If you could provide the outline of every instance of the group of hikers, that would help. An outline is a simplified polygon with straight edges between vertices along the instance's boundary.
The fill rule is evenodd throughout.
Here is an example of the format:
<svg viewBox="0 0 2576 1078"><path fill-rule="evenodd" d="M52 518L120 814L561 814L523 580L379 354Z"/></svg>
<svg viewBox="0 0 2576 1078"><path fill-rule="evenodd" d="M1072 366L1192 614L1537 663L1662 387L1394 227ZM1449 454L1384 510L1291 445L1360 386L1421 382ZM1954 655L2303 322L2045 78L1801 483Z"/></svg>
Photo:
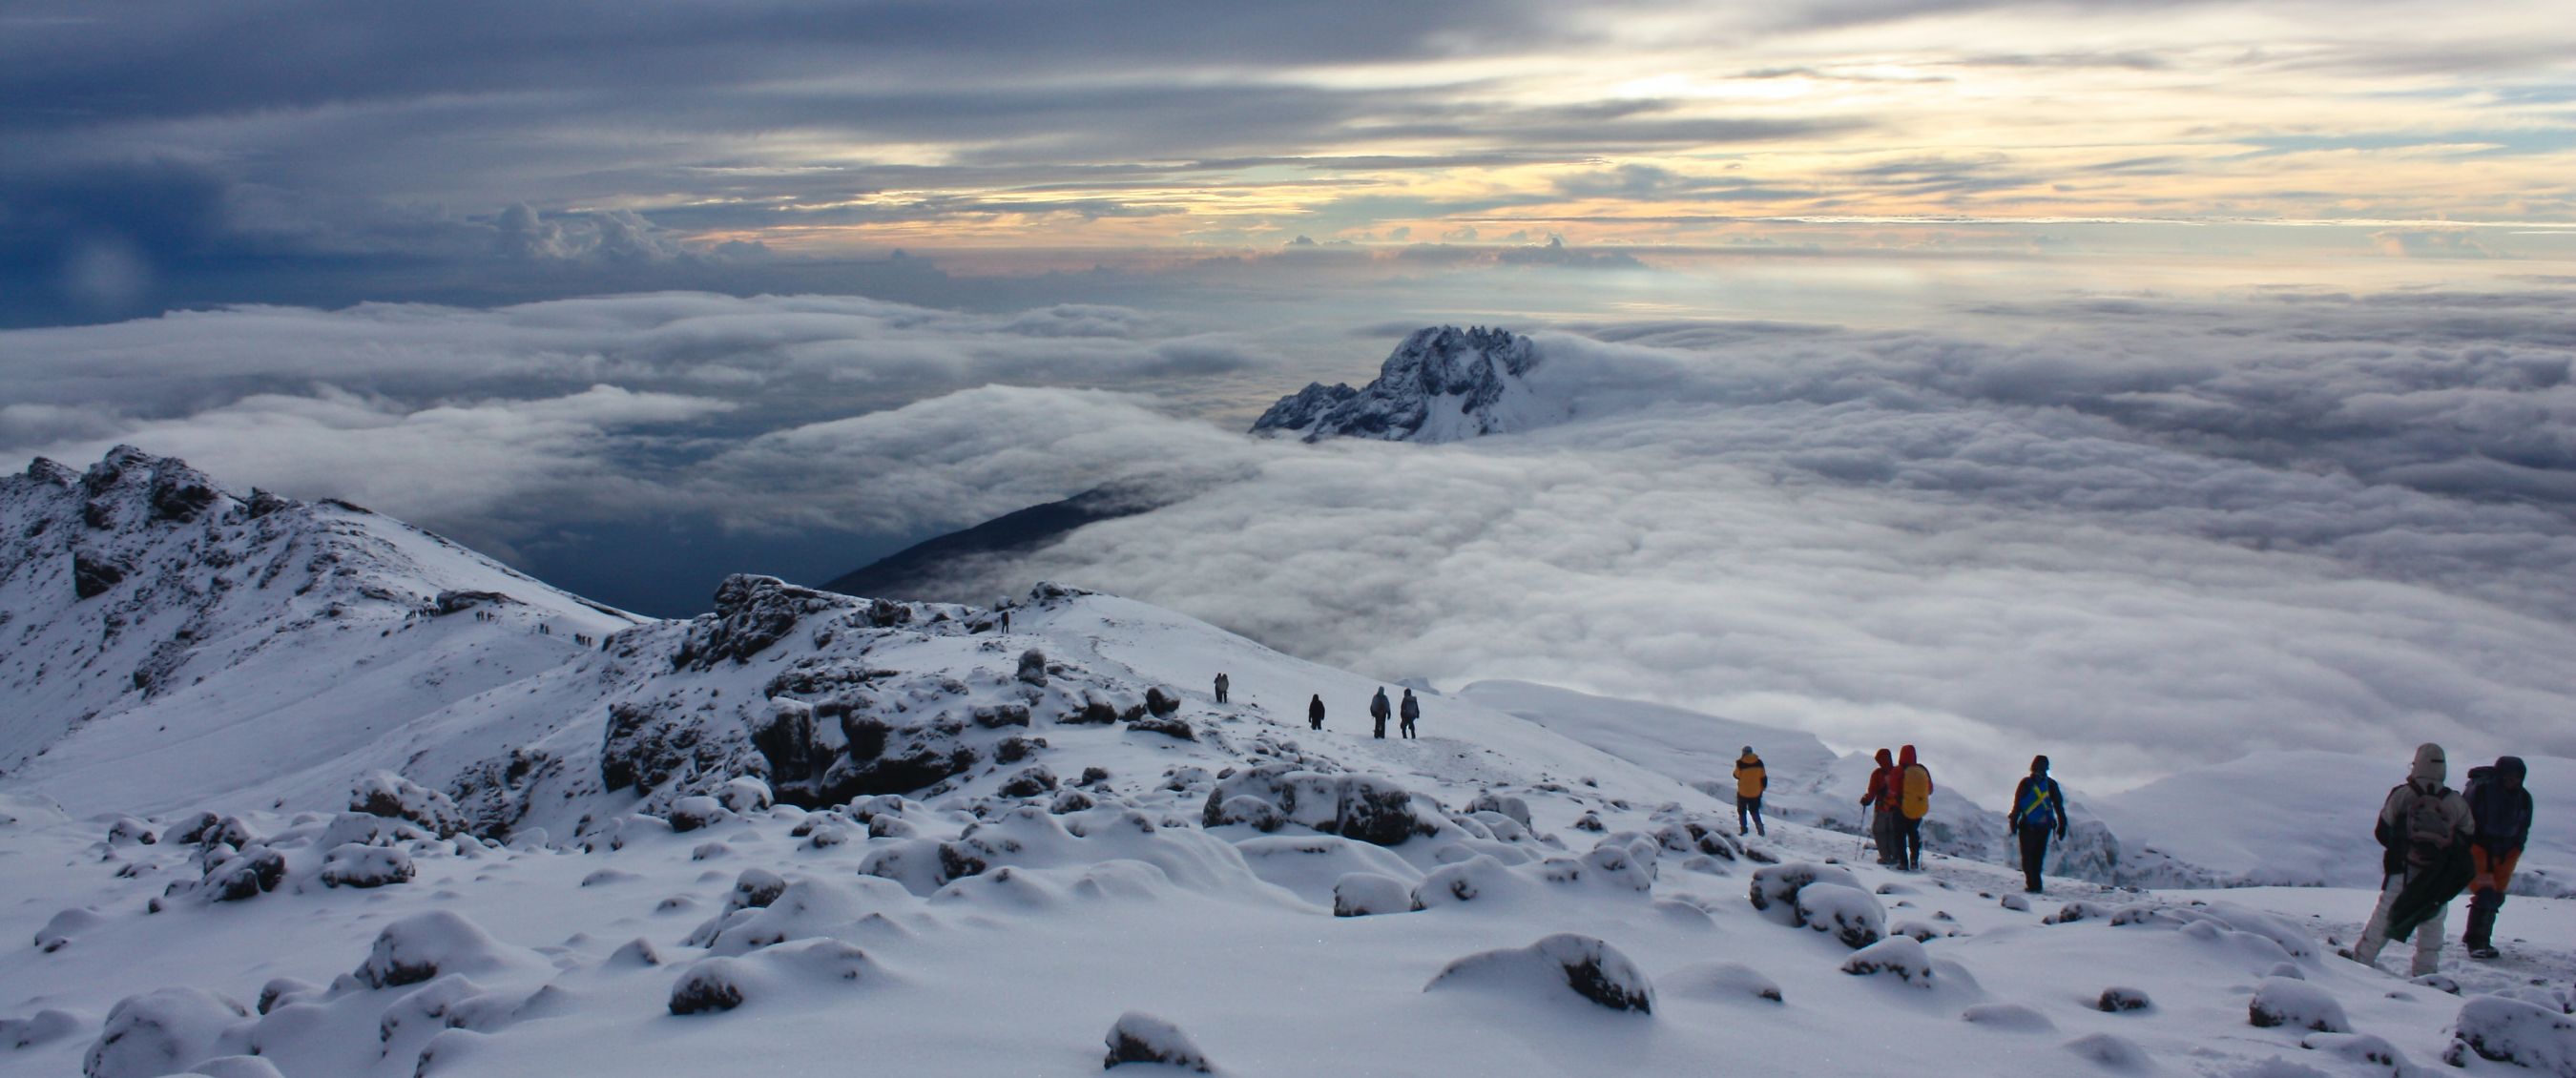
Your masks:
<svg viewBox="0 0 2576 1078"><path fill-rule="evenodd" d="M1399 734L1402 739L1417 739L1416 725L1421 713L1420 703L1410 688L1403 689L1400 703L1391 703L1384 687L1380 687L1368 704L1368 711L1373 721L1373 738L1385 740L1390 716L1399 719ZM1311 730L1322 731L1327 709L1318 693L1309 698L1308 715Z"/></svg>
<svg viewBox="0 0 2576 1078"><path fill-rule="evenodd" d="M2372 965L2389 940L2414 937L2413 973L2420 975L2437 970L2448 904L2465 889L2472 896L2463 944L2474 958L2496 958L2492 931L2528 834L2533 812L2525 761L2510 755L2469 771L2465 791L2449 789L2443 748L2429 743L2418 747L2407 781L2389 791L2373 832L2383 849L2381 894L2363 935L2345 956ZM1870 835L1880 864L1904 871L1922 870L1923 822L1929 814L1935 782L1912 744L1892 752L1881 747L1859 803L1872 810ZM2038 754L2014 792L2006 823L2016 839L2027 893L2042 892L2044 862L2051 839L2063 844L2069 834L2070 816L2064 791L2050 773L2050 759ZM1762 758L1747 744L1734 765L1739 835L1767 833L1761 810L1769 779ZM1395 703L1381 686L1368 703L1375 739L1385 739L1389 718L1398 718L1401 738L1415 738L1421 705L1409 687ZM1319 693L1307 705L1310 729L1322 731L1327 709ZM1217 703L1229 701L1230 679L1220 672L1213 681Z"/></svg>
<svg viewBox="0 0 2576 1078"><path fill-rule="evenodd" d="M2524 785L2528 770L2522 759L2510 755L2468 771L2465 792L2449 789L2446 756L2439 744L2427 743L2417 748L2407 781L2391 789L2377 818L2374 834L2383 849L2381 896L2360 939L2345 956L2373 965L2389 940L2414 937L2413 975L2436 972L2449 902L2465 890L2472 896L2462 942L2473 958L2498 958L2491 934L2532 823L2533 802Z"/></svg>
<svg viewBox="0 0 2576 1078"><path fill-rule="evenodd" d="M2498 958L2491 934L2529 833L2533 812L2525 761L2511 755L2469 770L2464 792L2448 788L2446 755L2437 743L2418 747L2407 781L2389 791L2373 831L2383 850L2380 898L2359 941L2344 956L2373 965L2389 940L2414 937L2413 975L2437 971L2448 904L2465 889L2471 897L2463 944L2474 959ZM1871 831L1880 864L1912 872L1921 869L1923 823L1935 784L1913 745L1892 754L1882 747L1859 803L1874 810ZM2006 821L2017 840L2027 893L2041 892L2044 860L2050 840L2065 841L2071 819L2063 790L2050 775L2050 758L2040 754L2017 786ZM1763 832L1761 810L1768 777L1762 760L1748 744L1734 766L1739 833Z"/></svg>
<svg viewBox="0 0 2576 1078"><path fill-rule="evenodd" d="M1369 702L1368 711L1373 721L1373 735L1375 739L1386 739L1390 717L1399 720L1399 734L1402 739L1417 739L1416 725L1421 715L1421 706L1411 688L1402 689L1401 701L1391 701L1382 685ZM1319 694L1312 694L1307 711L1310 730L1321 732L1328 709ZM1231 680L1225 672L1218 672L1213 679L1214 701L1220 705L1230 702Z"/></svg>

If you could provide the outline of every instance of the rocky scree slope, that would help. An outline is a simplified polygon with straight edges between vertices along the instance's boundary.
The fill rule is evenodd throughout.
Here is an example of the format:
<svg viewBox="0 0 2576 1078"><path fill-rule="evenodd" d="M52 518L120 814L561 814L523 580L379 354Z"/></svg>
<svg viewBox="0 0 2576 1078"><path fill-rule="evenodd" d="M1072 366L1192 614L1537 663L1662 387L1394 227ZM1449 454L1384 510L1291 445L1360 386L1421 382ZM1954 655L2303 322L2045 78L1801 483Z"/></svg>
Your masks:
<svg viewBox="0 0 2576 1078"><path fill-rule="evenodd" d="M55 798L74 811L156 810L257 786L272 795L338 798L357 769L346 760L419 715L565 661L595 639L645 620L565 594L428 532L340 501L302 502L259 491L238 495L182 461L121 445L84 471L41 458L0 482L0 683L11 703L0 733L0 775L16 788Z"/></svg>

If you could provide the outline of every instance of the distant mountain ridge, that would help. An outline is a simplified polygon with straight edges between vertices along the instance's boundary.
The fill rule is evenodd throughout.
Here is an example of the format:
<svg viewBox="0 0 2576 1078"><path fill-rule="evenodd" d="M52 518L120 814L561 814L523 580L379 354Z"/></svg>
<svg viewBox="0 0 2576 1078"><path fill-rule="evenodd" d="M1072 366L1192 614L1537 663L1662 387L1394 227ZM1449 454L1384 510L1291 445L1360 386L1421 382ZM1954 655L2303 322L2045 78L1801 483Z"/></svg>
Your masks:
<svg viewBox="0 0 2576 1078"><path fill-rule="evenodd" d="M1446 442L1531 428L1563 417L1564 405L1532 390L1527 378L1542 365L1542 353L1531 339L1500 328L1440 326L1413 331L1384 361L1378 377L1363 387L1314 383L1274 404L1249 428L1254 434L1293 435L1312 443L1328 437L1350 437L1394 441Z"/></svg>
<svg viewBox="0 0 2576 1078"><path fill-rule="evenodd" d="M1026 507L972 526L918 543L820 585L823 590L847 595L904 600L942 599L942 583L955 575L949 567L962 560L998 558L1030 552L1067 533L1092 523L1150 512L1169 501L1140 489L1104 485L1058 501Z"/></svg>

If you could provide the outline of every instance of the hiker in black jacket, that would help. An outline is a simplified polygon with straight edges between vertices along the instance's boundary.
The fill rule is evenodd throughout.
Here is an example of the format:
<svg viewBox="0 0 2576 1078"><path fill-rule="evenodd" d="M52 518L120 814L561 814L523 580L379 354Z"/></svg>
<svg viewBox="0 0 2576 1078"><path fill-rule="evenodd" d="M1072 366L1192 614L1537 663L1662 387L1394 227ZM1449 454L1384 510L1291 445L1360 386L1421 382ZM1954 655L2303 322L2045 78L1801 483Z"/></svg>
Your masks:
<svg viewBox="0 0 2576 1078"><path fill-rule="evenodd" d="M1322 730L1326 714L1326 707L1320 698L1320 694L1314 694L1310 700L1308 715L1311 729L1318 732Z"/></svg>
<svg viewBox="0 0 2576 1078"><path fill-rule="evenodd" d="M1374 738L1385 739L1387 723L1392 712L1389 700L1381 686L1369 703L1369 712L1374 722Z"/></svg>
<svg viewBox="0 0 2576 1078"><path fill-rule="evenodd" d="M2031 893L2042 892L2043 863L2051 830L2062 844L2067 835L2068 817L2063 792L2049 773L2050 761L2046 755L2034 756L2029 775L2019 783L2008 818L2009 827L2017 834L2026 884L2025 891Z"/></svg>
<svg viewBox="0 0 2576 1078"><path fill-rule="evenodd" d="M2491 959L2500 956L2490 937L2513 873L2526 841L2533 814L2533 800L2524 786L2527 765L2519 757L2504 756L2491 765L2470 770L2465 793L2476 829L2471 848L2473 862L2469 915L2463 942L2473 959Z"/></svg>
<svg viewBox="0 0 2576 1078"><path fill-rule="evenodd" d="M1399 707L1400 731L1401 738L1416 739L1416 724L1421 712L1420 706L1411 689L1406 688Z"/></svg>

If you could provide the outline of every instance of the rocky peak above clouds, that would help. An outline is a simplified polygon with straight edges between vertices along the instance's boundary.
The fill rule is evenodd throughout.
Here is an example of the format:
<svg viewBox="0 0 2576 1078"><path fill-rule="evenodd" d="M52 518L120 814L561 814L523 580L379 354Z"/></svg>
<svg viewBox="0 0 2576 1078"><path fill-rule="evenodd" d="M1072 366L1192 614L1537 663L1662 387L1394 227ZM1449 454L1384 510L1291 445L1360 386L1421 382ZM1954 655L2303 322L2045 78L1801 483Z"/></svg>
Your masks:
<svg viewBox="0 0 2576 1078"><path fill-rule="evenodd" d="M1440 326L1413 331L1384 361L1378 378L1363 387L1315 383L1273 405L1252 425L1251 432L1298 436L1309 443L1336 436L1396 441L1444 442L1528 428L1543 422L1552 409L1525 381L1541 364L1542 354L1531 339L1500 328Z"/></svg>

